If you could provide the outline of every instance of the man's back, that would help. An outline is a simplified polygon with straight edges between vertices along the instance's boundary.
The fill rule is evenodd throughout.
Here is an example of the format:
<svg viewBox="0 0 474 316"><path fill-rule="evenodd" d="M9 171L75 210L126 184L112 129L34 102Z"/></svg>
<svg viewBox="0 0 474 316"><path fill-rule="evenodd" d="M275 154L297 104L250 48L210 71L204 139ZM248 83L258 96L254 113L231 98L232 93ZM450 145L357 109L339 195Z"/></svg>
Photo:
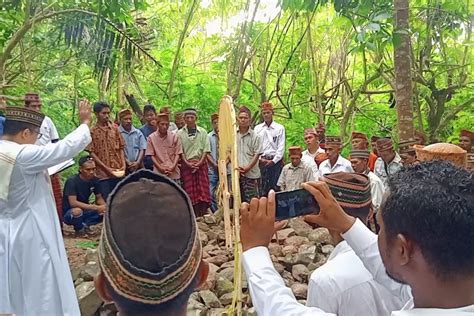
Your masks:
<svg viewBox="0 0 474 316"><path fill-rule="evenodd" d="M372 275L364 266L362 262L346 242L342 241L335 248L328 260L328 262L313 272L309 281L307 306L312 306L320 308L326 312L334 313L340 316L364 315L365 316L377 316L390 315L391 311L401 309L404 304L373 279Z"/></svg>

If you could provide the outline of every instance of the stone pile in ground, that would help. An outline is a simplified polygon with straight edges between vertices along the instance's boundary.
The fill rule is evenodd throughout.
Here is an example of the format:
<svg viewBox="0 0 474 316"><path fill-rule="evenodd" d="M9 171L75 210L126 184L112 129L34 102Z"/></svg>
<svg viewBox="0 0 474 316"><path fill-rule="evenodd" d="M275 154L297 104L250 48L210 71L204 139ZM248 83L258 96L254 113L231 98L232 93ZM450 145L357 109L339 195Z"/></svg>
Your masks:
<svg viewBox="0 0 474 316"><path fill-rule="evenodd" d="M327 257L333 249L328 231L323 228L313 229L301 219L291 219L286 227L278 232L269 246L269 250L274 266L283 278L286 285L291 288L295 296L300 302L305 303L307 292L308 279L314 270L326 262ZM234 272L234 257L232 252L225 247L225 237L223 224L218 215L209 215L198 219L199 233L203 248L203 257L209 264L209 275L204 288L192 294L188 304L188 315L196 316L219 315L225 315L228 307L232 303ZM99 272L97 249L88 249L84 264L72 271L82 316L109 316L116 315L117 311L113 304L104 304L95 291L93 281L93 276ZM256 315L249 296L245 273L243 273L243 315Z"/></svg>

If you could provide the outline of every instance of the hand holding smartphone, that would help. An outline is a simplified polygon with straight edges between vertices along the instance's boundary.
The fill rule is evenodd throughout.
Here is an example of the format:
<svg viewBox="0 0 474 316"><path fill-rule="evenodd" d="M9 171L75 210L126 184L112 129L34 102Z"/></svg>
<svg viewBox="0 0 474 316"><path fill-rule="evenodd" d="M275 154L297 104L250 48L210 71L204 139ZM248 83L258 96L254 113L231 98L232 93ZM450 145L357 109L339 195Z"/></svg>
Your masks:
<svg viewBox="0 0 474 316"><path fill-rule="evenodd" d="M318 214L320 210L318 203L315 199L307 190L303 189L300 189L292 191L278 192L275 194L276 206L276 213L275 220L278 221L310 214Z"/></svg>

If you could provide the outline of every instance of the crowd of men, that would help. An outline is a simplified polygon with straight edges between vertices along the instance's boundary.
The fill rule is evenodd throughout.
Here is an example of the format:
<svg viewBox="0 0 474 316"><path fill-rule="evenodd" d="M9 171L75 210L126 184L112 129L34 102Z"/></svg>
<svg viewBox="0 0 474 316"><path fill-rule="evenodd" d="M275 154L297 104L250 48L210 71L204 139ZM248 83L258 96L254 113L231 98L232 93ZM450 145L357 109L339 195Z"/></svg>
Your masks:
<svg viewBox="0 0 474 316"><path fill-rule="evenodd" d="M298 146L289 146L289 163L284 164L285 128L273 120L273 105L266 101L261 107L263 122L251 129L251 111L246 106L239 107L237 122L238 160L243 201L241 209L241 235L244 267L253 304L259 315L472 315L474 311L474 229L474 177L465 160L472 162L473 132L461 131L460 148L455 146L428 160L445 159L456 163L441 161L426 162L426 157L417 157L417 148L423 148L423 135L417 134L417 143L400 143L396 151L391 138L371 136L372 151L366 134L355 132L351 138L352 149L348 159L341 156L342 142L340 137L325 135L324 125L304 129L305 150ZM85 149L89 154L79 158L79 173L66 180L61 206L64 223L72 225L78 234L86 233L90 226L103 221L104 227L99 248L100 272L96 279L96 287L103 300L115 302L121 315L185 315L188 296L206 280L209 268L203 258L195 218L215 209L215 192L219 142L218 115L211 116L213 130L208 134L197 122L197 110L189 109L176 115L172 125L169 107L161 108L158 114L151 104L144 107L144 124L139 130L132 125L133 113L127 109L119 111L117 124L112 121L108 103L81 101L78 110L80 126L60 141L52 122L41 113L41 100L35 93L25 95L25 107L5 107L6 120L2 120L3 135L0 142L0 312L21 315L80 315L65 251L52 192L53 177L46 177L46 169L76 156ZM300 189L308 190L320 206L320 213L303 217L308 224L328 228L335 248L327 262L310 275L307 306L299 303L274 267L267 248L277 228L286 223L275 224L275 191ZM450 157L459 153L464 156L460 163ZM368 227L371 219L378 236ZM91 127L93 109L97 122ZM37 143L46 135L43 143Z"/></svg>

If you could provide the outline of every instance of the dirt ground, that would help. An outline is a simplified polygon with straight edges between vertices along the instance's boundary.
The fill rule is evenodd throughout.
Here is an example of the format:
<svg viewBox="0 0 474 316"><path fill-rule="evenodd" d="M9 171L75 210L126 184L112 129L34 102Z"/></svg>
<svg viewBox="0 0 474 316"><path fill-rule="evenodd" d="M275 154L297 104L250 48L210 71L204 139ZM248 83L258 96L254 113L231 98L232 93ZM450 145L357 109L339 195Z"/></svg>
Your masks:
<svg viewBox="0 0 474 316"><path fill-rule="evenodd" d="M77 267L85 264L85 255L87 248L96 248L98 244L100 237L100 233L102 228L102 224L91 227L92 233L81 237L76 237L72 226L63 225L63 231L64 241L69 261L70 268Z"/></svg>

